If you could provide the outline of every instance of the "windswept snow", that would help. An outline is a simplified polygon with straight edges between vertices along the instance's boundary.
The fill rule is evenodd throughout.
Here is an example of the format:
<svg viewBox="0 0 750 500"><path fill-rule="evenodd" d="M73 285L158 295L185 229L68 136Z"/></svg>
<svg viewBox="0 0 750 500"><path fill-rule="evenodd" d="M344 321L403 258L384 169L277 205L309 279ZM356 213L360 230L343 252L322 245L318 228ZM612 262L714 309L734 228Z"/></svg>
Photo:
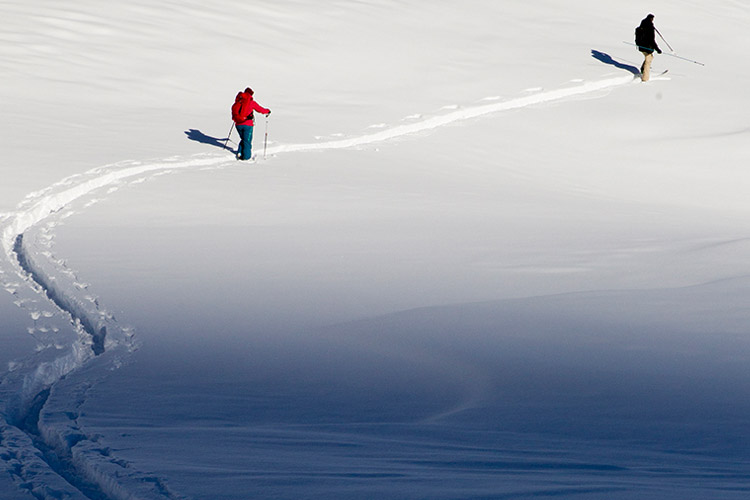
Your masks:
<svg viewBox="0 0 750 500"><path fill-rule="evenodd" d="M3 3L0 65L3 69L3 180L0 186L0 363L0 499L470 498L744 498L748 493L750 316L746 89L747 69L736 63L745 55L750 7L729 0L713 3L661 1L641 7L613 2L391 2L230 4L74 1L63 6L47 0L35 4ZM247 84L273 113L270 122L258 117L253 162L239 162L224 148L231 98ZM656 57L655 72L670 70L646 85L634 78L642 56L622 43L647 11L681 54L707 63L704 68L676 58Z"/></svg>

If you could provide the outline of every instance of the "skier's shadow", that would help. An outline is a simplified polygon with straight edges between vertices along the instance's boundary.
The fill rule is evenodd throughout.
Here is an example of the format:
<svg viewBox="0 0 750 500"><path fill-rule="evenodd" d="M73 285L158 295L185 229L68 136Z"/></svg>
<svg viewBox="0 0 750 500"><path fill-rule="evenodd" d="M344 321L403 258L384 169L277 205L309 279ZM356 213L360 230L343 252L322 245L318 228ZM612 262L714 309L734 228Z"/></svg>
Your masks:
<svg viewBox="0 0 750 500"><path fill-rule="evenodd" d="M218 147L222 149L227 149L233 151L228 145L227 138L222 138L222 139L209 136L196 129L191 129L184 132L188 139L195 141L200 143ZM225 142L228 146L225 147Z"/></svg>
<svg viewBox="0 0 750 500"><path fill-rule="evenodd" d="M612 65L620 69L624 69L636 75L640 75L640 69L634 66L628 65L615 60L608 54L592 49L591 53L594 58L606 64Z"/></svg>

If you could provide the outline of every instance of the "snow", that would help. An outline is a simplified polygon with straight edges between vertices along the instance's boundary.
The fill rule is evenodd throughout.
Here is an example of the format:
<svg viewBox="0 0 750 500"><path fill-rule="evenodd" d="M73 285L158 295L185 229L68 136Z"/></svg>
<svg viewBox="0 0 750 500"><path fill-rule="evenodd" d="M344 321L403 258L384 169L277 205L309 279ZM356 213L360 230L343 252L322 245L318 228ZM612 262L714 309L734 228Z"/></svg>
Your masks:
<svg viewBox="0 0 750 500"><path fill-rule="evenodd" d="M750 6L733 0L676 2L438 1L245 2L45 1L1 3L2 176L0 202L0 499L472 498L746 498L748 490L750 384L748 187L746 55ZM238 162L224 146L233 95L248 84L273 115L257 119L253 162ZM654 73L670 71L644 84L634 77L642 56L629 45L633 29L648 12L680 56L706 63L704 67L665 54L655 58Z"/></svg>

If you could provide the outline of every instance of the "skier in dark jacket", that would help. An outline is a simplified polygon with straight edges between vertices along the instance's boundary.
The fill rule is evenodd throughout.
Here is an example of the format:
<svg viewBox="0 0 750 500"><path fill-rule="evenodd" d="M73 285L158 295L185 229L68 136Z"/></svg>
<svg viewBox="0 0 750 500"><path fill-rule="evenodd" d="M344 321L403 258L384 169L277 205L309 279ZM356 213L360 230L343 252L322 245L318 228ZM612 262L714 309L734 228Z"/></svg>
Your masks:
<svg viewBox="0 0 750 500"><path fill-rule="evenodd" d="M662 53L656 42L656 30L653 23L654 15L649 13L641 22L638 28L636 28L636 38L635 42L639 50L644 56L644 62L641 67L641 78L644 82L649 80L650 76L651 65L653 58L653 52Z"/></svg>

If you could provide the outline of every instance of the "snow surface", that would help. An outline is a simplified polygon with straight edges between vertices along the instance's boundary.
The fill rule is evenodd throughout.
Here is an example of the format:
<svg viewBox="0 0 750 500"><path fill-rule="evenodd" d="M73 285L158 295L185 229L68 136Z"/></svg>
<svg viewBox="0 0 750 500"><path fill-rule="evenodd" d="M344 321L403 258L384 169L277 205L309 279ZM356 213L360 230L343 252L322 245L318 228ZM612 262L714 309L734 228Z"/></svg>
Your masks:
<svg viewBox="0 0 750 500"><path fill-rule="evenodd" d="M529 498L746 498L750 489L750 268L747 64L750 5L737 0L624 2L429 1L249 2L41 0L0 2L1 167L0 198L0 443L0 499L408 499ZM237 162L224 148L234 94L249 84L273 114L256 125L254 163ZM629 45L634 27L649 12L678 55L704 63L704 67L664 54L655 58L654 72L670 71L644 85L634 76L643 57Z"/></svg>

